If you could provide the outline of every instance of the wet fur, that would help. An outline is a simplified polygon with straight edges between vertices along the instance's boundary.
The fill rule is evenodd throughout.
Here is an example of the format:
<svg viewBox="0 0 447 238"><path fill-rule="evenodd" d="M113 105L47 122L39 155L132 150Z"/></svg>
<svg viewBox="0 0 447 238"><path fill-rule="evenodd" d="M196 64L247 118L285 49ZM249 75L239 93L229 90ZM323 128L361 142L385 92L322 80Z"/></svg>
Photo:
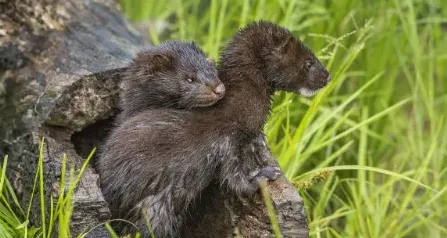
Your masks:
<svg viewBox="0 0 447 238"><path fill-rule="evenodd" d="M271 97L276 90L283 90L297 92L302 88L316 90L327 85L329 74L311 52L287 30L274 24L259 21L246 27L236 34L222 55L218 69L220 79L227 88L226 96L211 107L187 110L165 109L148 110L130 118L113 131L102 150L99 166L102 190L115 218L123 218L137 223L146 238L150 236L141 213L148 214L156 237L170 237L177 236L188 207L213 179L218 179L222 185L241 195L251 194L259 188L253 173L267 167L267 158L271 155L266 145L262 130L269 112ZM121 223L117 226L123 233L136 231L131 227Z"/></svg>

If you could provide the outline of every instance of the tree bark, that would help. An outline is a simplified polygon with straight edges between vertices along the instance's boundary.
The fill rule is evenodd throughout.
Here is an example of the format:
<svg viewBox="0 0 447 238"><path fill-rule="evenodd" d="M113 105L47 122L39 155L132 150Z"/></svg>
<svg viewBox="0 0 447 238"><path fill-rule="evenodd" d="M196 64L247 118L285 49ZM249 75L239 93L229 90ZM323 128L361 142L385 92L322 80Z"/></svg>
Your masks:
<svg viewBox="0 0 447 238"><path fill-rule="evenodd" d="M0 1L0 139L0 156L8 154L10 159L8 174L23 204L28 204L32 190L34 175L37 169L38 147L41 138L45 136L44 160L45 196L57 198L61 174L60 170L63 154L67 155L68 164L78 170L92 148L99 145L111 128L118 101L120 72L137 51L148 45L140 35L132 29L119 12L116 1L98 0L49 0L45 1ZM273 237L272 230L262 198L258 195L253 198L238 198L224 191L216 184L207 188L198 204L201 208L191 212L193 219L187 223L183 232L185 237L208 237L211 233L218 237L228 237L239 234L245 237ZM74 208L71 224L72 234L78 234L110 218L110 212L98 186L98 176L90 165L86 171L73 196ZM287 237L308 237L306 218L302 201L295 189L285 178L270 183L267 187L271 196L282 232ZM39 195L34 198L31 220L33 224L40 225Z"/></svg>

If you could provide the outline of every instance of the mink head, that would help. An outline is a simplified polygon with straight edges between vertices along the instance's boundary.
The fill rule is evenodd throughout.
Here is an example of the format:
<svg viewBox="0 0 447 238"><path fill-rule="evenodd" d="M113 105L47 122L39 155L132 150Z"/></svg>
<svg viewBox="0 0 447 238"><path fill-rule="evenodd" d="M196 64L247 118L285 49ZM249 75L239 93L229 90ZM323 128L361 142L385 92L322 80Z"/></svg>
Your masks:
<svg viewBox="0 0 447 238"><path fill-rule="evenodd" d="M313 53L310 49L309 49L288 30L275 24L263 21L260 21L249 25L241 30L235 38L236 44L252 44L248 46L251 52L251 57L254 57L258 67L274 90L281 90L298 93L308 97L313 95L320 89L327 85L331 78L329 73Z"/></svg>
<svg viewBox="0 0 447 238"><path fill-rule="evenodd" d="M267 78L271 79L275 89L295 92L307 97L313 96L317 91L327 85L331 79L329 73L313 53L300 41L291 35L288 35L275 49L271 58L272 62L267 64L267 71L271 75Z"/></svg>
<svg viewBox="0 0 447 238"><path fill-rule="evenodd" d="M168 41L158 46L142 52L138 53L129 66L126 72L123 82L123 95L122 99L123 107L136 107L145 108L164 107L181 108L204 107L212 105L224 96L225 92L225 87L218 78L216 67L213 61L207 59L203 51L194 43L174 41Z"/></svg>

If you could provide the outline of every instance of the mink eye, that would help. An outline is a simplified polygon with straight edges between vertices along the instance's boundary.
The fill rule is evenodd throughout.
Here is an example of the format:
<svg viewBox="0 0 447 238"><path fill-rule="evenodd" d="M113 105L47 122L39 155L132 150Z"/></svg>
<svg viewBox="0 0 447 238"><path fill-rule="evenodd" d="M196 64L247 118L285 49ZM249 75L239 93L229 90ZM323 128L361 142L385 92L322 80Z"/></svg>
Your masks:
<svg viewBox="0 0 447 238"><path fill-rule="evenodd" d="M193 83L194 81L195 80L191 77L187 77L189 78L186 78L186 81L189 83Z"/></svg>
<svg viewBox="0 0 447 238"><path fill-rule="evenodd" d="M306 68L308 69L312 66L312 62L311 61L307 61L306 64Z"/></svg>

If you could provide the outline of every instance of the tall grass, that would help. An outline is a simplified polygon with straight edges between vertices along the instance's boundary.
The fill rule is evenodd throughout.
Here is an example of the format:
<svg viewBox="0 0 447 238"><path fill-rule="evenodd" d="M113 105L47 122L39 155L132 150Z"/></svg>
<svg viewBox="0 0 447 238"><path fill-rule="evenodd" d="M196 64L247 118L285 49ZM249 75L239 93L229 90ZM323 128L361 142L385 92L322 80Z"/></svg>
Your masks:
<svg viewBox="0 0 447 238"><path fill-rule="evenodd" d="M44 139L41 140L40 146L37 167L32 191L26 213L19 202L11 185L6 176L8 157L4 157L2 166L0 168L0 237L5 238L28 237L37 237L50 238L55 232L54 228L56 223L58 228L57 233L59 237L71 237L70 224L70 220L73 209L73 205L72 198L74 191L95 151L94 148L81 167L76 173L74 167L70 165L70 170L68 178L66 177L67 173L67 159L65 154L62 159L60 185L59 183L60 191L55 202L52 196L45 198L44 183L45 183L43 162L44 158ZM30 225L31 208L34 201L34 195L36 192L39 196L40 218L40 223L36 224L38 227ZM50 204L45 205L46 201ZM85 235L81 233L80 237Z"/></svg>
<svg viewBox="0 0 447 238"><path fill-rule="evenodd" d="M273 112L265 128L270 146L289 179L296 183L305 202L312 237L447 237L447 125L446 121L447 107L447 2L439 0L388 0L366 1L356 0L316 1L286 0L194 1L166 0L162 2L151 0L121 0L123 8L129 18L136 20L148 19L165 23L168 27L163 31L158 28L150 27L150 38L156 44L168 38L197 41L210 56L217 58L220 51L237 29L254 20L262 19L272 21L287 27L313 49L332 74L333 82L312 100L286 93L275 94Z"/></svg>

